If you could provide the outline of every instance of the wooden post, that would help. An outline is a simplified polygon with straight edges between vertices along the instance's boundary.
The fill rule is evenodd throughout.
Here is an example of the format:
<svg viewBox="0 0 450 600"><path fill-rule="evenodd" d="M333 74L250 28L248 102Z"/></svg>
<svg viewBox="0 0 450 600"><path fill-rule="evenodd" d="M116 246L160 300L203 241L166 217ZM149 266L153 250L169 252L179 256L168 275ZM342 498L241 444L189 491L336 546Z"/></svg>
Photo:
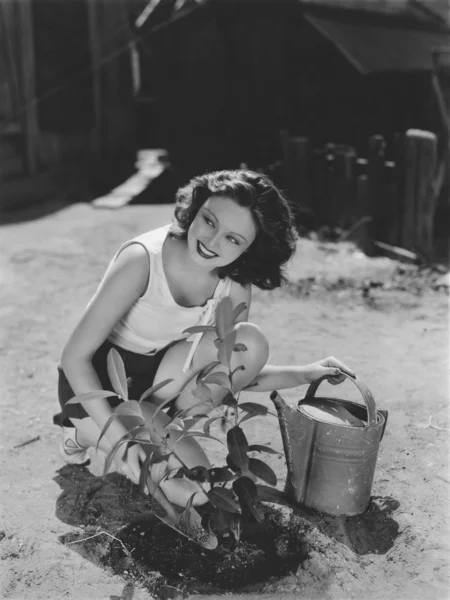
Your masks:
<svg viewBox="0 0 450 600"><path fill-rule="evenodd" d="M379 135L374 135L369 138L368 159L367 182L368 206L372 220L369 226L369 232L373 239L385 238L384 227L384 198L385 141L383 137Z"/></svg>
<svg viewBox="0 0 450 600"><path fill-rule="evenodd" d="M344 228L348 228L351 223L353 208L352 198L354 194L354 187L355 179L354 170L356 159L356 153L354 149L348 146L336 146L333 153L334 157L332 168L332 173L330 174L331 184L331 199L330 214L331 224Z"/></svg>
<svg viewBox="0 0 450 600"><path fill-rule="evenodd" d="M394 175L395 195L395 205L392 216L395 223L392 229L392 244L399 247L403 245L403 223L405 211L404 206L404 200L405 196L404 192L405 180L405 134L399 132L395 137L394 147L395 165Z"/></svg>
<svg viewBox="0 0 450 600"><path fill-rule="evenodd" d="M360 248L366 255L371 256L375 253L374 241L371 234L372 224L371 220L363 221L365 217L372 219L370 212L368 193L368 176L364 174L365 175L359 175L356 179L356 200L359 220L361 221L361 226L352 234L351 238Z"/></svg>
<svg viewBox="0 0 450 600"><path fill-rule="evenodd" d="M34 44L32 11L31 0L21 0L17 5L20 17L21 29L21 40L20 38L22 56L21 69L22 94L21 95L22 101L25 106L25 112L22 121L24 126L27 169L32 176L37 172L37 153L38 125L36 105L35 64L34 59Z"/></svg>
<svg viewBox="0 0 450 600"><path fill-rule="evenodd" d="M309 177L309 156L308 139L305 137L290 137L286 130L281 133L286 188L291 201L296 205L307 208L311 208L311 187Z"/></svg>
<svg viewBox="0 0 450 600"><path fill-rule="evenodd" d="M397 215L397 206L396 187L395 170L396 166L394 162L390 161L386 161L384 165L384 182L380 212L381 210L382 214L380 218L380 236L376 239L395 245L397 236L396 231L398 222Z"/></svg>
<svg viewBox="0 0 450 600"><path fill-rule="evenodd" d="M326 216L326 208L328 204L326 200L328 191L327 188L326 151L323 149L315 149L312 154L312 183L311 188L313 209L320 222L323 221Z"/></svg>
<svg viewBox="0 0 450 600"><path fill-rule="evenodd" d="M87 0L88 19L92 70L92 84L95 124L90 135L90 149L95 163L100 160L103 148L102 137L103 130L102 121L103 112L102 107L102 74L101 67L103 51L102 48L102 30L101 30L103 3L99 0Z"/></svg>
<svg viewBox="0 0 450 600"><path fill-rule="evenodd" d="M434 252L433 230L434 226L434 217L436 206L436 200L433 190L433 179L435 174L437 161L437 136L432 132L411 129L407 131L405 138L405 174L404 197L404 211L402 245L409 250L419 250L431 257Z"/></svg>

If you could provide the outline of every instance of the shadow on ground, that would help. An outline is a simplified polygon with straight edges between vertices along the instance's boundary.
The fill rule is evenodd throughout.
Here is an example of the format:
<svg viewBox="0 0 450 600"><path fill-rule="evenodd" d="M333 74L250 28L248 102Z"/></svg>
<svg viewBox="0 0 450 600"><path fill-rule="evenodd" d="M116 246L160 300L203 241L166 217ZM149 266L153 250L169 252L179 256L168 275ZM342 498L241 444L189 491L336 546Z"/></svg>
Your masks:
<svg viewBox="0 0 450 600"><path fill-rule="evenodd" d="M390 497L372 497L368 508L363 514L351 517L339 516L331 516L307 510L295 509L298 514L315 526L325 535L345 545L358 555L373 554L384 554L392 548L399 533L398 523L391 517L392 513L399 508L400 502Z"/></svg>
<svg viewBox="0 0 450 600"><path fill-rule="evenodd" d="M66 524L79 528L60 537L59 541L95 564L122 576L129 586L122 598L132 598L132 584L137 582L158 598L174 598L196 593L256 592L265 590L277 583L277 590L281 590L286 577L298 581L300 590L305 580L305 569L311 555L339 554L344 544L352 555L372 553L383 554L392 547L398 533L398 524L389 516L398 506L398 502L389 498L373 498L367 512L357 517L330 517L320 514L309 514L287 506L266 505L264 523L250 522L244 525L240 544L231 552L222 545L214 551L207 551L174 532L152 514L159 508L124 477L116 473L107 474L106 478L93 476L87 467L67 465L59 470L55 480L62 489L56 505L56 516ZM308 580L324 589L333 579L333 570L321 567L316 558Z"/></svg>

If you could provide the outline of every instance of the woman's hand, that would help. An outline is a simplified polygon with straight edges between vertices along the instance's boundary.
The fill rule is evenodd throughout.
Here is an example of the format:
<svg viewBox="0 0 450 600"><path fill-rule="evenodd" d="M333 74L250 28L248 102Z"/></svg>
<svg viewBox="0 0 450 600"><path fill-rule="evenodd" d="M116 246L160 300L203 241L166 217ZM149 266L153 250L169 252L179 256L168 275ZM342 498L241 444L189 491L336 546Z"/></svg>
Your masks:
<svg viewBox="0 0 450 600"><path fill-rule="evenodd" d="M343 372L353 378L355 377L355 373L343 363L334 357L332 356L311 364L305 367L305 374L307 383L311 383L324 376L328 376L327 378L330 383L334 385L342 383L346 378Z"/></svg>

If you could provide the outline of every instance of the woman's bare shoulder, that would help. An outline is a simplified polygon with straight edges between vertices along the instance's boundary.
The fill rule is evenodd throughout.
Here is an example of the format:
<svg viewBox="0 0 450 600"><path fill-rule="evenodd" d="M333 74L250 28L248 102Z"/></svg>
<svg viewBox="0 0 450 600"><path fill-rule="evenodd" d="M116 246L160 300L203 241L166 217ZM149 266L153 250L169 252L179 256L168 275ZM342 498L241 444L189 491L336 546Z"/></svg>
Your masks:
<svg viewBox="0 0 450 600"><path fill-rule="evenodd" d="M149 279L150 257L146 249L142 244L133 242L122 249L116 257L108 271L105 278L107 280L120 280L127 285L131 285L135 289L140 290L140 296L145 290Z"/></svg>

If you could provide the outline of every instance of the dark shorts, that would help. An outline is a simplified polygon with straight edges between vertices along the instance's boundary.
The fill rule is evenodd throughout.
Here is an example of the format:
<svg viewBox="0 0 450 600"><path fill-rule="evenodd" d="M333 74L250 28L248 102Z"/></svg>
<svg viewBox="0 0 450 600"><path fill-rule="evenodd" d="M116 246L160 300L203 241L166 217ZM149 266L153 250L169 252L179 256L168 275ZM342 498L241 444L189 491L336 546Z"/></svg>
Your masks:
<svg viewBox="0 0 450 600"><path fill-rule="evenodd" d="M130 379L128 386L129 399L138 400L145 391L152 386L157 371L168 346L153 354L145 355L125 350L107 340L98 348L93 356L92 361L93 366L100 380L103 389L114 391L107 370L107 356L112 347L118 351L124 363L126 376ZM62 412L54 415L53 422L58 425L73 426L70 418L81 419L89 416L81 404L66 404L75 395L61 367L58 365L58 397ZM107 399L112 408L123 402L116 395Z"/></svg>

